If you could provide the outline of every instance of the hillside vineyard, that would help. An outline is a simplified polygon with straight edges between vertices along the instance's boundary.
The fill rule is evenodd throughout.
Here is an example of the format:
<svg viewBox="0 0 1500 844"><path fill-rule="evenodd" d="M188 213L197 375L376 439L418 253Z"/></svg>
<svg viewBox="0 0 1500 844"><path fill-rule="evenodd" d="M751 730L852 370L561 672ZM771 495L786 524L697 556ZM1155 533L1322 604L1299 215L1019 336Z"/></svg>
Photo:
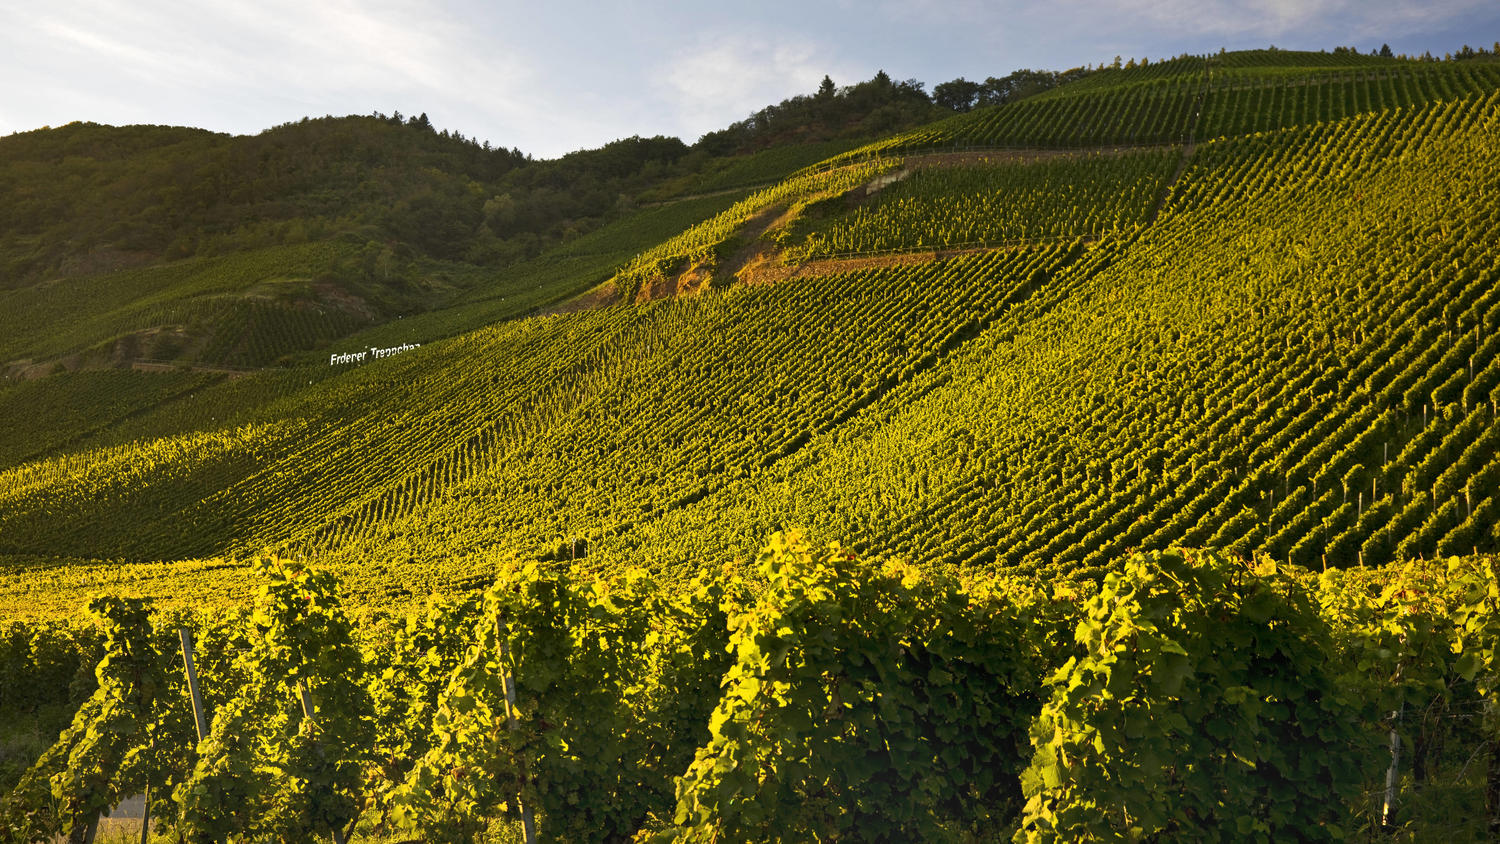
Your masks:
<svg viewBox="0 0 1500 844"><path fill-rule="evenodd" d="M401 355L236 414L231 401L218 427L23 463L3 475L0 539L8 553L145 561L233 553L269 544L314 552L362 571L361 588L404 595L417 582L456 582L483 568L490 552L549 553L559 544L588 541L590 566L608 567L649 547L666 568L747 554L778 524L799 524L862 549L898 548L914 562L994 569L1095 568L1126 548L1205 544L1315 567L1495 549L1497 319L1494 95L1473 96L1195 146L1151 225L1135 224L1075 245L1017 246L920 265L853 270L654 303L510 322ZM908 202L896 186L861 208L872 237ZM1118 158L1069 160L1071 170L1116 169ZM1080 220L1092 215L1086 197L1066 209ZM96 467L130 464L132 480ZM238 392L252 378L206 389Z"/></svg>
<svg viewBox="0 0 1500 844"><path fill-rule="evenodd" d="M557 840L1116 840L1368 840L1397 828L1412 841L1500 835L1500 577L1500 65L1269 51L1183 58L1091 74L1045 93L856 146L829 143L820 162L778 149L709 171L701 183L522 261L490 284L478 266L431 258L442 307L381 321L246 292L313 267L353 272L351 241L281 244L59 281L69 289L112 278L109 293L76 313L38 284L9 294L67 330L14 334L10 354L58 360L105 337L224 317L169 371L84 370L0 383L0 646L2 687L58 686L47 700L0 699L0 711L80 713L0 803L14 840L44 840L149 787L153 814L191 841L324 839L379 833L399 840L502 841L526 820ZM200 742L182 689L180 628L194 632L214 727Z"/></svg>

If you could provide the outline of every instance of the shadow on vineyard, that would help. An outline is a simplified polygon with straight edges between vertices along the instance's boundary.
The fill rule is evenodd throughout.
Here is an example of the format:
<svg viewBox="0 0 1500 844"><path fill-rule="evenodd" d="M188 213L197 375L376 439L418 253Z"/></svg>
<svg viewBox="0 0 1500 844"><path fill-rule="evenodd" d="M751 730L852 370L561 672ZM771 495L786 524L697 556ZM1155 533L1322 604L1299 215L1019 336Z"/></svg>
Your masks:
<svg viewBox="0 0 1500 844"><path fill-rule="evenodd" d="M104 811L142 793L157 834L184 841L285 840L478 841L496 827L533 826L548 840L964 841L1243 840L1481 840L1500 826L1494 721L1500 682L1500 584L1493 557L1316 573L1267 561L1251 566L1216 553L1173 549L1116 560L1099 583L999 576L959 578L808 542L797 532L775 535L755 560L668 590L642 569L591 579L528 565L508 565L482 594L433 601L411 614L375 613L357 624L343 607L336 579L296 561L258 557L259 594L246 612L164 612L139 599L99 598L89 603L103 646L83 628L12 628L3 645L4 688L34 690L3 702L13 716L50 704L70 671L81 702L71 725L20 776L0 805L7 841L85 840ZM102 649L89 692L78 675Z"/></svg>

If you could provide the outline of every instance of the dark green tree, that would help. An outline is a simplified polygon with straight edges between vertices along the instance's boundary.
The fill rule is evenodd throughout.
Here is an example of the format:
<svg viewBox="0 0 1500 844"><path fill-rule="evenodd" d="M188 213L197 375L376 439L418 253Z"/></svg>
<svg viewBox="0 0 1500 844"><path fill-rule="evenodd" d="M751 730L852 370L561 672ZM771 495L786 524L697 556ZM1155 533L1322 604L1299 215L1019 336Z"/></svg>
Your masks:
<svg viewBox="0 0 1500 844"><path fill-rule="evenodd" d="M966 112L972 109L978 101L983 85L960 77L937 85L933 89L933 101L938 105L959 112Z"/></svg>
<svg viewBox="0 0 1500 844"><path fill-rule="evenodd" d="M1080 67L1060 73L1042 70L1018 69L1002 78L988 77L977 92L977 106L996 105L1020 100L1082 77L1089 72Z"/></svg>

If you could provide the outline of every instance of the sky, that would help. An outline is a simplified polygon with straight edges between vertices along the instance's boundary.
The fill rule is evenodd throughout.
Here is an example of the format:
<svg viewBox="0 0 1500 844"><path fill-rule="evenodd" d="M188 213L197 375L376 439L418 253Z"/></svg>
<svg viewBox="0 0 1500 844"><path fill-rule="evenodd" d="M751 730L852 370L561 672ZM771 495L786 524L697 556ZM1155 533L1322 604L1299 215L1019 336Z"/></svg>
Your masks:
<svg viewBox="0 0 1500 844"><path fill-rule="evenodd" d="M1113 60L1252 48L1327 49L1346 44L1366 52L1387 42L1397 53L1442 53L1500 42L1500 4L1492 0L994 0L753 0L749 2L421 0L0 0L0 135L75 122L186 125L245 135L308 116L382 113L427 114L434 126L545 158L635 135L676 135L689 143L786 97L813 92L825 74L841 85L867 79L883 68L894 79L917 79L931 86L961 76L975 81L1023 68L1056 70Z"/></svg>

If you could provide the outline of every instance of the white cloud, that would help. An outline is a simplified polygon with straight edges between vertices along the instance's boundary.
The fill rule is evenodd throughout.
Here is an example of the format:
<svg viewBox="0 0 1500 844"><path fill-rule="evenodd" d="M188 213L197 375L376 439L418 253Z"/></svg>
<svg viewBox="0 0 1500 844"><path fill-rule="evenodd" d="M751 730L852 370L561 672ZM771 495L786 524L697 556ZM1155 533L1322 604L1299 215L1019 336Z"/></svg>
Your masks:
<svg viewBox="0 0 1500 844"><path fill-rule="evenodd" d="M305 115L426 111L434 124L548 157L631 134L677 134L689 141L787 97L813 91L825 72L841 85L867 78L877 69L934 84L959 75L981 79L1020 67L1058 68L1110 58L1259 46L1319 49L1347 43L1366 48L1388 40L1397 51L1455 50L1450 40L1500 20L1492 0L1057 0L1044 4L1014 0L765 0L745 7L658 0L606 3L566 0L524 5L512 0L0 0L5 19L0 38L0 134L78 119L106 122L173 123L251 133Z"/></svg>
<svg viewBox="0 0 1500 844"><path fill-rule="evenodd" d="M25 34L31 48L56 54L65 66L80 67L97 74L101 84L110 84L121 74L150 83L199 78L203 74L216 72L212 59L172 47L191 37L191 31L173 16L148 8L127 12L127 7L119 4L85 2L49 8L46 13L21 16L16 23Z"/></svg>
<svg viewBox="0 0 1500 844"><path fill-rule="evenodd" d="M1423 32L1451 26L1457 17L1494 8L1491 0L1107 0L1056 0L1056 8L1069 10L1064 16L1093 23L1096 29L1115 28L1138 39L1145 29L1156 35L1205 36L1228 38L1241 42L1248 38L1318 41L1334 38L1327 48L1345 43L1339 39L1379 37L1392 38L1414 31Z"/></svg>
<svg viewBox="0 0 1500 844"><path fill-rule="evenodd" d="M120 3L107 0L82 0L18 10L8 30L0 33L0 75L28 86L6 97L10 113L30 115L26 124L0 126L0 133L79 118L120 122L175 122L250 133L304 115L364 113L374 110L447 111L448 126L471 134L536 123L543 110L536 84L537 72L522 52L505 43L505 33L466 26L468 15L415 0L223 0L197 3ZM498 142L513 143L510 137L493 137Z"/></svg>
<svg viewBox="0 0 1500 844"><path fill-rule="evenodd" d="M703 38L701 46L676 58L664 70L661 83L656 86L683 126L694 127L701 133L744 118L750 110L799 94L812 94L825 74L833 75L842 85L853 81L851 72L830 60L831 50L808 41L774 42L738 36L723 38Z"/></svg>

